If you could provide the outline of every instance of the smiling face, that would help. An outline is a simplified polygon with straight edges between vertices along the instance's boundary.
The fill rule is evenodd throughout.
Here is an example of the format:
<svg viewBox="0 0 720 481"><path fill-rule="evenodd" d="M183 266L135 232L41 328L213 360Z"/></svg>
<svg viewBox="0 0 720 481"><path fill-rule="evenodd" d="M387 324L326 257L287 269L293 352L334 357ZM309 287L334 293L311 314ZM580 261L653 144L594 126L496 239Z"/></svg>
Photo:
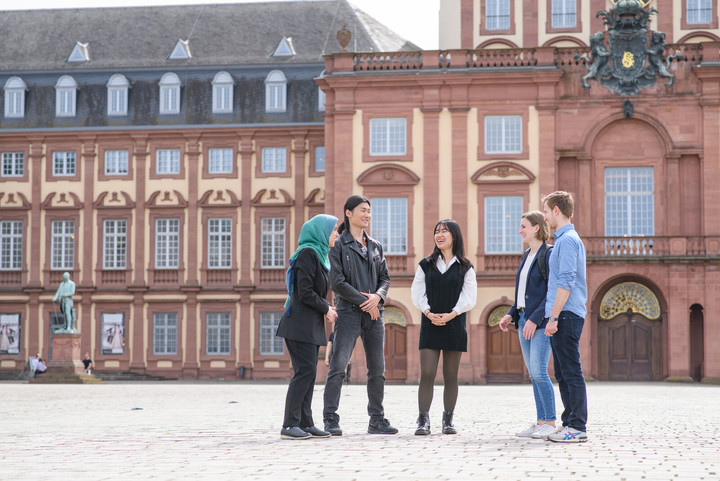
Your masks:
<svg viewBox="0 0 720 481"><path fill-rule="evenodd" d="M453 237L446 225L442 224L437 224L434 234L434 238L436 246L442 251L447 250L452 250L453 244Z"/></svg>
<svg viewBox="0 0 720 481"><path fill-rule="evenodd" d="M348 219L351 226L357 228L365 230L369 228L371 217L371 212L370 205L366 202L358 204L353 210L346 210L345 213Z"/></svg>
<svg viewBox="0 0 720 481"><path fill-rule="evenodd" d="M537 239L537 234L539 230L539 225L533 226L530 221L526 218L522 218L520 224L519 234L520 234L524 242L528 243L532 240Z"/></svg>
<svg viewBox="0 0 720 481"><path fill-rule="evenodd" d="M557 230L558 221L558 217L560 214L560 209L556 206L550 210L546 202L543 202L543 213L547 222L549 227L553 230Z"/></svg>
<svg viewBox="0 0 720 481"><path fill-rule="evenodd" d="M336 240L337 239L339 235L337 230L337 226L335 226L329 237L329 239L328 244L330 248L334 247Z"/></svg>

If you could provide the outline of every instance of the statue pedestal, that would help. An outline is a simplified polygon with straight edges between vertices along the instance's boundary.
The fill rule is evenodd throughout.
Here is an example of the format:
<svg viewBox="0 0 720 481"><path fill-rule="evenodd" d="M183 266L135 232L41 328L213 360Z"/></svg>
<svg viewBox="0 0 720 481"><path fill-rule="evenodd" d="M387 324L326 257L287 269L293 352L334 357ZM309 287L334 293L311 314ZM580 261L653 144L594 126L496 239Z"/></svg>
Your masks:
<svg viewBox="0 0 720 481"><path fill-rule="evenodd" d="M86 373L81 359L80 348L80 339L81 335L78 333L54 333L52 340L52 348L53 358L48 364L48 368L46 374L40 374L29 381L32 383L98 383L101 381L94 376Z"/></svg>

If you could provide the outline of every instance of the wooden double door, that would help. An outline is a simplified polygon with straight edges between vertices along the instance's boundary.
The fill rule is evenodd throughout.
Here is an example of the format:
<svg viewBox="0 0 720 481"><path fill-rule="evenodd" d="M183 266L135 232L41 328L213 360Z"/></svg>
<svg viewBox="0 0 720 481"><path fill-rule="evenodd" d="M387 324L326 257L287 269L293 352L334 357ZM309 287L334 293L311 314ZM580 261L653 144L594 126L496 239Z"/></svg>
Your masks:
<svg viewBox="0 0 720 481"><path fill-rule="evenodd" d="M488 326L487 335L487 381L500 383L509 382L522 382L524 375L524 362L517 331L511 326L509 332L504 332L496 325L494 326Z"/></svg>
<svg viewBox="0 0 720 481"><path fill-rule="evenodd" d="M385 327L385 345L384 349L385 357L385 371L386 381L390 383L404 383L407 379L407 327L396 324L388 323Z"/></svg>
<svg viewBox="0 0 720 481"><path fill-rule="evenodd" d="M616 316L608 321L600 320L598 326L598 338L599 376L600 380L621 381L653 381L662 379L662 342L661 319L655 320L650 320L638 313L625 313Z"/></svg>

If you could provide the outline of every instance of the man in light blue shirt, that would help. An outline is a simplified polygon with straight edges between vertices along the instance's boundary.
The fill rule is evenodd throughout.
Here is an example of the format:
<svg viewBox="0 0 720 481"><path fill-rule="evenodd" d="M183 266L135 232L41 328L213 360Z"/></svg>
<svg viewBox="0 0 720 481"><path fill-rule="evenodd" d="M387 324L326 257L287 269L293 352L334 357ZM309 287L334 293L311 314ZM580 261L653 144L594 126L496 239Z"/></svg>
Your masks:
<svg viewBox="0 0 720 481"><path fill-rule="evenodd" d="M574 203L571 193L557 191L543 197L543 211L550 228L554 230L554 247L549 259L548 291L546 299L545 314L549 319L545 329L545 334L551 337L555 373L564 407L561 418L563 426L558 432L549 435L547 439L555 442L574 443L587 441L586 427L587 417L587 397L585 381L580 360L579 343L585 320L587 295L586 272L586 254L584 245L571 222L574 209Z"/></svg>

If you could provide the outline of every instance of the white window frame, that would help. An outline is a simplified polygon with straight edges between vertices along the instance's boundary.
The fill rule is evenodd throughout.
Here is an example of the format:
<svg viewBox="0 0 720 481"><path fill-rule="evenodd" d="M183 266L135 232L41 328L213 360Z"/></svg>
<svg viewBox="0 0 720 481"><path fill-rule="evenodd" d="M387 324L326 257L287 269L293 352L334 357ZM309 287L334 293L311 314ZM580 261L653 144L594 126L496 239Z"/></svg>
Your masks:
<svg viewBox="0 0 720 481"><path fill-rule="evenodd" d="M407 154L407 119L403 117L395 118L371 118L369 122L369 151L371 156L401 156Z"/></svg>
<svg viewBox="0 0 720 481"><path fill-rule="evenodd" d="M319 87L318 88L318 111L323 112L327 111L326 110L325 106L326 102L326 95L324 91Z"/></svg>
<svg viewBox="0 0 720 481"><path fill-rule="evenodd" d="M60 77L55 85L56 93L56 117L74 117L76 114L76 109L77 91L78 87L76 82L73 77L65 75Z"/></svg>
<svg viewBox="0 0 720 481"><path fill-rule="evenodd" d="M485 30L497 30L501 31L511 29L512 19L510 18L512 11L510 0L486 0L485 5Z"/></svg>
<svg viewBox="0 0 720 481"><path fill-rule="evenodd" d="M57 151L53 153L53 176L75 176L77 171L77 160L75 151Z"/></svg>
<svg viewBox="0 0 720 481"><path fill-rule="evenodd" d="M266 101L266 112L285 112L287 108L287 80L282 71L274 70L269 73L265 79Z"/></svg>
<svg viewBox="0 0 720 481"><path fill-rule="evenodd" d="M484 121L484 149L486 154L515 154L522 153L523 149L523 115L503 115L501 116L485 116Z"/></svg>
<svg viewBox="0 0 720 481"><path fill-rule="evenodd" d="M0 161L2 165L0 169L0 176L5 177L24 177L24 152L2 152L0 155Z"/></svg>
<svg viewBox="0 0 720 481"><path fill-rule="evenodd" d="M325 172L326 167L325 156L325 146L315 146L314 167L315 172Z"/></svg>
<svg viewBox="0 0 720 481"><path fill-rule="evenodd" d="M231 355L231 314L228 312L208 312L206 315L206 355Z"/></svg>
<svg viewBox="0 0 720 481"><path fill-rule="evenodd" d="M569 29L577 27L577 6L578 4L576 0L551 0L551 27L554 29Z"/></svg>
<svg viewBox="0 0 720 481"><path fill-rule="evenodd" d="M234 81L231 75L225 71L221 71L216 74L212 82L212 109L213 113L233 113L233 97Z"/></svg>
<svg viewBox="0 0 720 481"><path fill-rule="evenodd" d="M264 269L276 269L285 267L285 257L286 229L287 229L285 217L267 217L261 219L261 236L260 243L261 251L260 255L261 259L260 266Z"/></svg>
<svg viewBox="0 0 720 481"><path fill-rule="evenodd" d="M156 149L156 174L161 175L172 175L180 173L180 149Z"/></svg>
<svg viewBox="0 0 720 481"><path fill-rule="evenodd" d="M264 147L261 151L261 172L266 173L284 173L287 169L287 153L285 147Z"/></svg>
<svg viewBox="0 0 720 481"><path fill-rule="evenodd" d="M283 339L276 336L276 331L283 313L281 312L261 312L259 316L259 322L260 326L259 333L259 354L265 356L280 356L284 355L284 346Z"/></svg>
<svg viewBox="0 0 720 481"><path fill-rule="evenodd" d="M108 116L126 116L128 113L128 93L130 84L126 77L120 74L116 74L111 76L106 86L107 88L107 100L108 104L107 113Z"/></svg>
<svg viewBox="0 0 720 481"><path fill-rule="evenodd" d="M173 355L177 354L178 328L178 315L174 312L159 312L153 314L153 355Z"/></svg>
<svg viewBox="0 0 720 481"><path fill-rule="evenodd" d="M712 14L713 16L713 0L686 0L686 23L690 25L696 25L713 24Z"/></svg>
<svg viewBox="0 0 720 481"><path fill-rule="evenodd" d="M515 254L523 252L522 238L517 232L521 221L523 209L523 196L487 196L484 200L484 242L486 254Z"/></svg>
<svg viewBox="0 0 720 481"><path fill-rule="evenodd" d="M159 114L176 114L180 112L180 103L181 83L179 78L175 73L169 72L163 75L159 83Z"/></svg>
<svg viewBox="0 0 720 481"><path fill-rule="evenodd" d="M232 218L210 218L208 221L208 269L230 269L232 266Z"/></svg>
<svg viewBox="0 0 720 481"><path fill-rule="evenodd" d="M51 222L51 270L74 270L74 263L75 245L74 241L75 235L75 220L55 220Z"/></svg>
<svg viewBox="0 0 720 481"><path fill-rule="evenodd" d="M105 165L104 169L105 175L127 175L129 171L129 152L126 150L105 150Z"/></svg>
<svg viewBox="0 0 720 481"><path fill-rule="evenodd" d="M610 237L633 236L655 236L654 201L654 167L605 167L605 236Z"/></svg>
<svg viewBox="0 0 720 481"><path fill-rule="evenodd" d="M180 220L177 218L160 218L156 219L155 240L155 269L179 269L180 245Z"/></svg>
<svg viewBox="0 0 720 481"><path fill-rule="evenodd" d="M103 221L103 270L124 270L127 266L127 220L123 219L107 219Z"/></svg>
<svg viewBox="0 0 720 481"><path fill-rule="evenodd" d="M371 199L372 211L371 224L370 229L372 237L378 240L383 247L384 255L407 255L408 249L408 230L409 216L408 207L409 203L407 197L377 197Z"/></svg>
<svg viewBox="0 0 720 481"><path fill-rule="evenodd" d="M0 270L5 271L17 271L22 269L23 243L23 220L4 220L0 222Z"/></svg>
<svg viewBox="0 0 720 481"><path fill-rule="evenodd" d="M233 171L234 158L233 160L233 148L208 148L208 172L211 174L231 174Z"/></svg>
<svg viewBox="0 0 720 481"><path fill-rule="evenodd" d="M4 101L5 105L4 110L4 116L7 118L24 118L25 97L25 93L27 90L27 85L20 77L10 77L6 82L4 86Z"/></svg>

